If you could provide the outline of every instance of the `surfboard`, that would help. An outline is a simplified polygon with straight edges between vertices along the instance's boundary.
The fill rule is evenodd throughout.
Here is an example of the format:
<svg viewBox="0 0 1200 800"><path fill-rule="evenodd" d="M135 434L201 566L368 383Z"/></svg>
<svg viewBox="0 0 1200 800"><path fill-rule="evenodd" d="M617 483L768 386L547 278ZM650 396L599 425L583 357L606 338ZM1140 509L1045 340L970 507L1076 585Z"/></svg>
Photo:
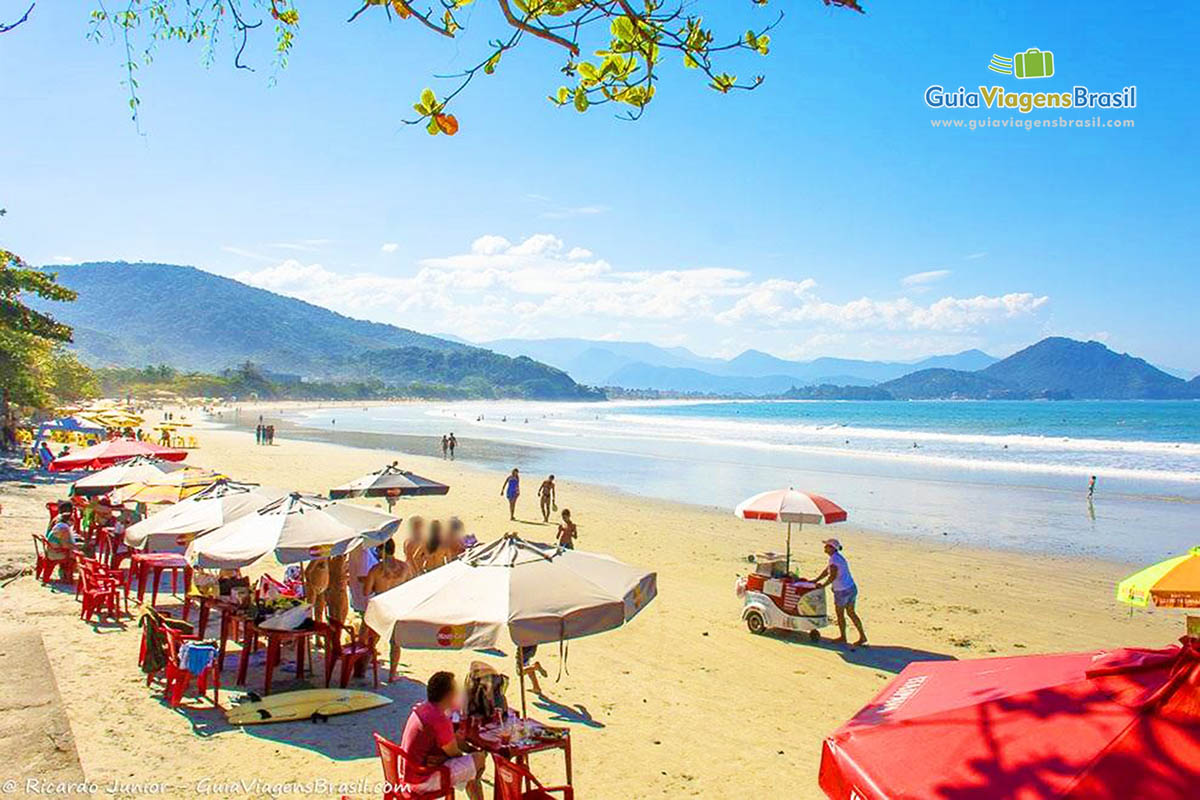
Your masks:
<svg viewBox="0 0 1200 800"><path fill-rule="evenodd" d="M235 725L250 725L303 720L322 721L327 717L367 710L392 703L391 699L379 694L361 690L331 688L291 691L234 705L226 711L228 721Z"/></svg>

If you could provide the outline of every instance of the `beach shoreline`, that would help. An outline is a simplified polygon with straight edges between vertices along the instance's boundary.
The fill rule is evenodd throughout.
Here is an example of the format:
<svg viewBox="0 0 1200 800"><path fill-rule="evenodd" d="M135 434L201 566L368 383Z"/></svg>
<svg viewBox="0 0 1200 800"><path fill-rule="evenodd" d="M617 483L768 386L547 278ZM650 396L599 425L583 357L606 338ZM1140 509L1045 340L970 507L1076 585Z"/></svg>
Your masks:
<svg viewBox="0 0 1200 800"><path fill-rule="evenodd" d="M624 629L572 643L561 675L558 648L541 649L549 698L532 702L532 715L572 729L575 784L581 796L733 798L776 791L784 774L796 798L820 798L816 780L821 741L874 695L907 662L923 659L1003 656L1121 646L1164 646L1183 632L1182 616L1160 611L1131 613L1113 600L1114 585L1132 565L1091 558L1027 554L859 529L850 524L804 531L793 539L794 562L811 575L825 564L818 542L830 534L841 539L861 589L859 608L873 645L853 650L787 636L753 636L743 625L733 583L748 571L747 555L783 546L783 527L736 520L729 511L634 495L580 482L559 474L559 507L570 507L580 528L579 548L607 554L658 573L658 598ZM206 707L182 712L167 708L137 670L138 629L83 624L71 593L48 590L26 575L0 590L0 622L40 632L87 779L102 783L162 780L169 796L195 796L197 780L240 778L276 784L320 778L352 783L381 778L370 742L371 729L398 738L408 703L420 698L421 683L437 668L464 673L472 660L484 660L512 675L512 654L405 650L403 681L380 690L395 699L391 707L333 719L326 725L295 723L239 729L225 725L222 713ZM274 446L255 446L252 430L198 424L188 463L282 488L321 492L391 462L451 485L449 495L400 501L398 515L461 516L469 531L488 541L512 529L531 539L550 540L555 530L535 519L537 474L527 474L516 523L510 523L500 489L503 472L421 453L354 447L291 437L281 428ZM0 483L0 551L11 560L33 559L28 537L45 529L44 502L65 492L65 484L25 486ZM539 776L561 780L561 764L548 757L533 760ZM296 796L337 797L335 793L295 791ZM229 675L223 698L237 695ZM269 403L263 409L315 405ZM176 410L197 421L198 411Z"/></svg>

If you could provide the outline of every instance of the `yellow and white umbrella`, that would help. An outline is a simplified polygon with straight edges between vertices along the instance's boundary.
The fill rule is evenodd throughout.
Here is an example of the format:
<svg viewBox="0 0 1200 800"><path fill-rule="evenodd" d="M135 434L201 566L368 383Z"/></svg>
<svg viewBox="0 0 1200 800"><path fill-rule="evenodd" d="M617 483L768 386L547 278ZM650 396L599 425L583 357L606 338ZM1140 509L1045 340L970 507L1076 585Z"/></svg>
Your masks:
<svg viewBox="0 0 1200 800"><path fill-rule="evenodd" d="M124 486L113 492L112 497L117 502L131 502L149 504L170 504L177 503L201 491L214 483L227 477L223 474L195 467L187 467Z"/></svg>

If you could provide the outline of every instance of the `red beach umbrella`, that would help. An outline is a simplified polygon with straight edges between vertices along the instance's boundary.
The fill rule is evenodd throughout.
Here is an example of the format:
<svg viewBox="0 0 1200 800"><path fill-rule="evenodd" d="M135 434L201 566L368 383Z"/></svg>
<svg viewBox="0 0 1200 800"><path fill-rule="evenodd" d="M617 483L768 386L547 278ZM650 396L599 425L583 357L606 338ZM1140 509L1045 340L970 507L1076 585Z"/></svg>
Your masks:
<svg viewBox="0 0 1200 800"><path fill-rule="evenodd" d="M50 471L67 471L83 469L100 469L110 466L119 461L140 455L149 456L168 461L183 461L187 456L187 450L164 447L147 442L130 439L113 439L67 454L52 461L49 466Z"/></svg>
<svg viewBox="0 0 1200 800"><path fill-rule="evenodd" d="M1157 650L1130 648L1067 654L915 663L906 668L866 706L824 742L819 782L832 800L896 800L912 798L1038 800L1050 799L1093 800L1184 800L1200 796L1200 640L1185 637L1180 645Z"/></svg>
<svg viewBox="0 0 1200 800"><path fill-rule="evenodd" d="M781 522L788 524L787 543L787 566L790 570L791 524L830 524L847 520L847 512L832 501L822 496L789 488L768 491L753 496L735 506L734 514L742 519Z"/></svg>

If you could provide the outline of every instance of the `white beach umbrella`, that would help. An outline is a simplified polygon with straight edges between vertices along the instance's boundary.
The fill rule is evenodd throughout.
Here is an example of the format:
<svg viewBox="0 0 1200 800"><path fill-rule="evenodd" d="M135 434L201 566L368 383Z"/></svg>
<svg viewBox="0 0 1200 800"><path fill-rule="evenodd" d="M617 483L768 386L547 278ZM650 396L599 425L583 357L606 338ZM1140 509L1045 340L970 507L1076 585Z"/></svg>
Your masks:
<svg viewBox="0 0 1200 800"><path fill-rule="evenodd" d="M186 552L188 560L195 566L203 568L243 568L271 552L282 565L347 554L363 541L382 542L394 535L402 522L399 518L372 509L295 492L239 518L191 542Z"/></svg>
<svg viewBox="0 0 1200 800"><path fill-rule="evenodd" d="M118 487L151 480L185 468L185 464L140 455L128 458L108 467L86 476L75 482L72 489L73 493L82 496L92 496L107 493Z"/></svg>
<svg viewBox="0 0 1200 800"><path fill-rule="evenodd" d="M364 621L383 638L393 637L402 646L423 649L478 649L509 642L520 647L576 639L621 627L656 597L656 573L630 566L610 557L526 541L513 533L499 540L471 550L455 560L374 597L368 603Z"/></svg>
<svg viewBox="0 0 1200 800"><path fill-rule="evenodd" d="M168 552L183 553L191 541L283 497L286 493L280 490L226 480L220 480L198 493L129 527L125 534L125 543L131 547L149 552Z"/></svg>
<svg viewBox="0 0 1200 800"><path fill-rule="evenodd" d="M743 519L787 523L787 552L785 568L790 569L791 524L830 524L847 520L847 512L831 500L819 495L788 488L762 492L743 501L735 507L734 514Z"/></svg>

